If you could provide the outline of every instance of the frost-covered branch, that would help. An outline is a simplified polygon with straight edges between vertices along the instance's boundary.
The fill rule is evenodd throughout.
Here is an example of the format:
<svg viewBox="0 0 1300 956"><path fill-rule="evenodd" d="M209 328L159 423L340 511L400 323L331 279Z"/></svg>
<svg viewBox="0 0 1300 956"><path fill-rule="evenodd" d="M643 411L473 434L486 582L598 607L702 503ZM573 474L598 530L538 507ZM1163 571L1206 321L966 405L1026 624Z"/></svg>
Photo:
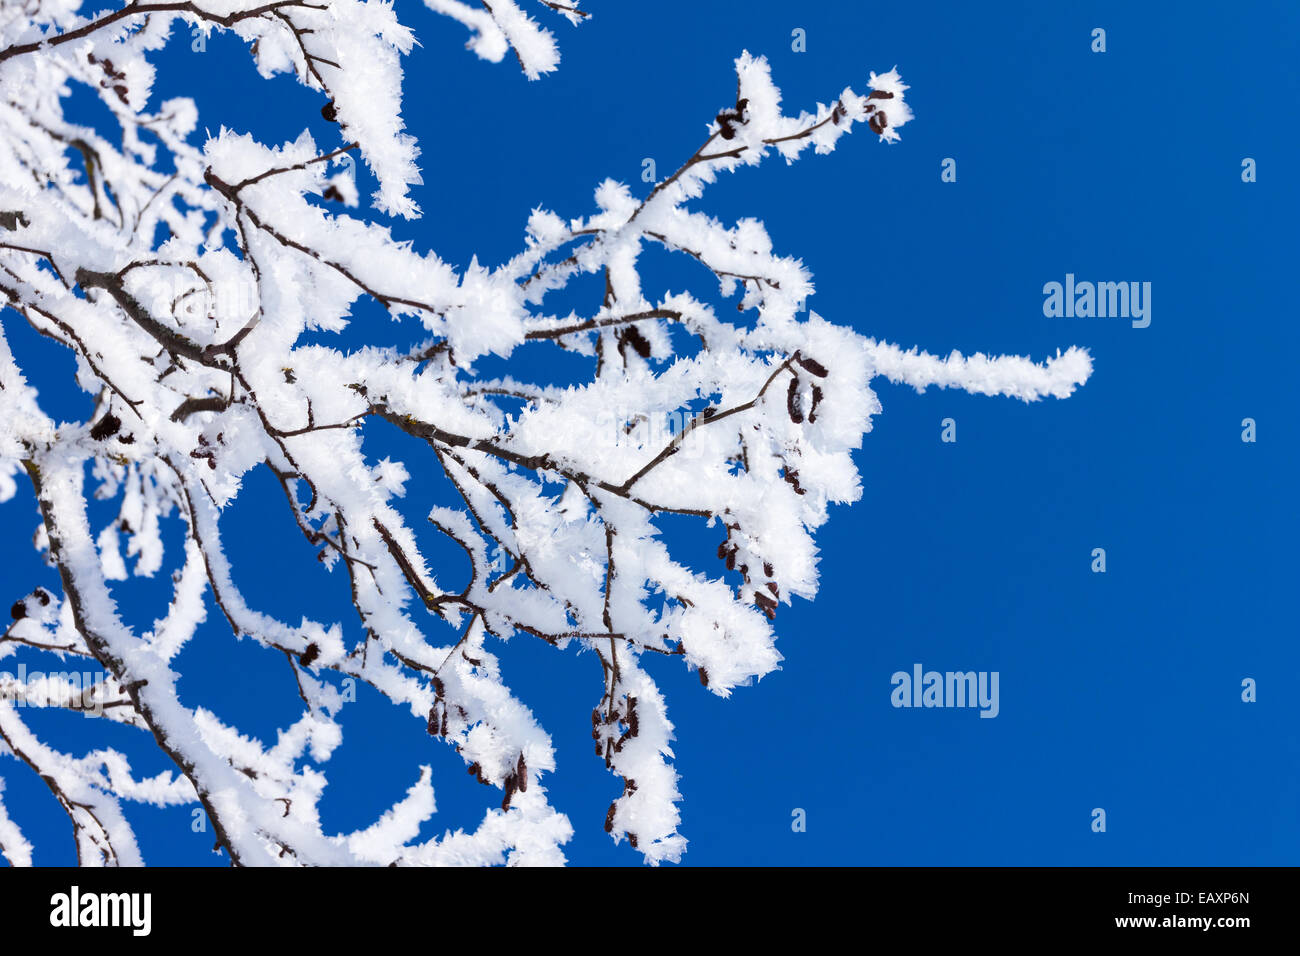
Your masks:
<svg viewBox="0 0 1300 956"><path fill-rule="evenodd" d="M592 688L592 748L616 779L603 827L655 864L683 853L672 724L653 672L684 664L721 697L777 668L777 610L818 591L817 528L861 491L852 456L880 407L872 379L1025 398L1065 397L1090 374L1090 358L1077 348L1047 359L933 356L866 339L807 310L813 279L798 259L782 255L758 219L725 224L695 207L720 174L834 149L854 129L888 143L911 118L901 77L893 69L808 110L786 114L764 58L739 56L736 90L713 115L699 147L646 195L607 179L584 216L533 210L520 252L501 265L457 269L358 211L355 184L331 167L355 150L377 177L376 210L415 218L419 150L401 120L401 62L416 40L381 0L132 3L86 19L70 4L39 2L0 18L0 81L14 93L0 107L0 500L32 492L43 516L36 543L59 573L59 591L27 590L0 641L0 659L43 653L95 662L104 674L82 697L169 757L175 773L137 781L119 754L96 747L77 759L36 740L18 707L74 707L70 683L0 681L1 751L37 771L69 814L82 862L140 863L124 802L198 803L232 863L262 865L559 863L573 827L548 801L543 779L558 768L550 736L504 683L499 655L514 634L598 661L603 680ZM453 746L476 782L496 791L476 831L420 837L437 807L429 762L412 753L409 786L374 823L350 833L328 832L318 810L329 762L347 726L345 682L364 683L420 721L434 746ZM338 139L320 145L305 131L274 145L226 128L197 146L194 103L177 97L148 112L155 54L176 23L244 38L263 76L285 71L319 94ZM350 599L356 620L286 622L251 605L236 585L221 518L255 469L272 473L297 527ZM300 716L269 742L248 737L227 717L189 703L177 685L186 647L203 638L209 596L232 633L253 640L289 674ZM425 2L470 29L472 50L493 61L512 49L530 78L559 63L554 37L510 0ZM56 423L8 345L18 322L69 349L95 409L85 422ZM351 353L306 338L341 331L367 303L422 329L423 342L405 351L381 341ZM717 279L717 301L666 286L641 261L647 247L681 254ZM364 437L392 432L439 470L455 497L437 502L399 459L373 459ZM160 573L171 558L171 602L140 620L115 594L115 581ZM687 516L715 530L717 553L680 553L661 536L661 515ZM508 375L486 375L487 359L543 358L561 349L584 359L589 374L575 386L546 380L543 361L510 362ZM93 91L117 128L86 126L65 113L71 87ZM599 276L604 292L580 312L555 309L556 294L582 276ZM0 805L0 847L13 862L30 862L29 845ZM469 567L431 566L427 535L453 541ZM92 527L89 494L118 503L114 520ZM577 4L542 2L544 13L585 20ZM165 528L184 530L181 553L164 554Z"/></svg>
<svg viewBox="0 0 1300 956"><path fill-rule="evenodd" d="M905 351L896 346L868 340L868 351L874 372L897 384L907 384L922 392L929 386L959 388L976 394L1008 396L1030 401L1048 396L1066 398L1091 375L1092 363L1087 351L1075 346L1040 364L1021 356L990 357L980 353L967 357L954 352L942 359L916 349Z"/></svg>

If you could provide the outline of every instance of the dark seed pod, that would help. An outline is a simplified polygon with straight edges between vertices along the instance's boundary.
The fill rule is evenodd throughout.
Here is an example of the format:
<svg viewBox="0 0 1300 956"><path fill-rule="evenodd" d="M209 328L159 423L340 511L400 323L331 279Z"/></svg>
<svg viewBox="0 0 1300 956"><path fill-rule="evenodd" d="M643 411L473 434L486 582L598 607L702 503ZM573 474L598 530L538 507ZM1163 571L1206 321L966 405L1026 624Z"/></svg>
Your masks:
<svg viewBox="0 0 1300 956"><path fill-rule="evenodd" d="M42 588L37 588L34 594L42 606L49 606L51 599L49 593Z"/></svg>
<svg viewBox="0 0 1300 956"><path fill-rule="evenodd" d="M633 849L638 849L638 839L636 834L628 832L628 839L630 844Z"/></svg>
<svg viewBox="0 0 1300 956"><path fill-rule="evenodd" d="M819 386L814 385L812 388L812 402L808 417L809 423L815 423L816 419L816 410L823 397L823 393Z"/></svg>
<svg viewBox="0 0 1300 956"><path fill-rule="evenodd" d="M110 412L102 417L92 428L90 432L91 438L98 441L102 441L117 433L121 426L121 420Z"/></svg>
<svg viewBox="0 0 1300 956"><path fill-rule="evenodd" d="M894 99L894 94L890 92L878 90L873 90L867 97L868 100L884 99Z"/></svg>
<svg viewBox="0 0 1300 956"><path fill-rule="evenodd" d="M514 775L506 778L504 789L504 796L501 808L504 811L508 810L512 798L516 789L516 783Z"/></svg>
<svg viewBox="0 0 1300 956"><path fill-rule="evenodd" d="M333 100L331 100L321 107L321 115L327 122L338 123L336 107Z"/></svg>
<svg viewBox="0 0 1300 956"><path fill-rule="evenodd" d="M702 667L699 670L699 678L702 686L707 687L709 686L709 680L707 670Z"/></svg>
<svg viewBox="0 0 1300 956"><path fill-rule="evenodd" d="M733 124L743 121L742 113L744 108L738 105L738 109L724 109L715 116L715 121L719 126L722 137L728 140L734 138L735 132Z"/></svg>
<svg viewBox="0 0 1300 956"><path fill-rule="evenodd" d="M343 202L344 198L342 194L335 185L330 185L323 191L322 196L323 199L339 202Z"/></svg>
<svg viewBox="0 0 1300 956"><path fill-rule="evenodd" d="M828 371L820 362L797 353L794 360L811 374L819 378L824 378L828 376Z"/></svg>
<svg viewBox="0 0 1300 956"><path fill-rule="evenodd" d="M615 749L621 751L622 747L628 740L636 737L639 732L639 727L636 706L636 698L629 697L629 706L626 721L628 728L626 732L620 737Z"/></svg>
<svg viewBox="0 0 1300 956"><path fill-rule="evenodd" d="M623 341L631 345L634 350L644 359L649 359L651 352L651 346L649 342L639 330L633 326L629 326L624 332L622 337Z"/></svg>
<svg viewBox="0 0 1300 956"><path fill-rule="evenodd" d="M614 818L617 811L617 807L616 803L611 803L606 815L604 827L606 833L612 833L614 824Z"/></svg>
<svg viewBox="0 0 1300 956"><path fill-rule="evenodd" d="M441 698L445 696L445 687L444 683L440 677L434 674L431 679L435 692L437 698Z"/></svg>
<svg viewBox="0 0 1300 956"><path fill-rule="evenodd" d="M523 753L521 752L518 759L516 769L516 775L518 782L518 787L521 792L526 792L528 783L528 775L526 761Z"/></svg>
<svg viewBox="0 0 1300 956"><path fill-rule="evenodd" d="M27 616L27 610L24 602L18 601L13 604L11 608L11 615L14 620L20 620Z"/></svg>
<svg viewBox="0 0 1300 956"><path fill-rule="evenodd" d="M878 134L882 134L888 125L884 112L874 112L868 121L869 127Z"/></svg>
<svg viewBox="0 0 1300 956"><path fill-rule="evenodd" d="M725 541L720 543L717 550L717 556L719 560L725 560L727 552L727 545Z"/></svg>
<svg viewBox="0 0 1300 956"><path fill-rule="evenodd" d="M773 575L774 571L773 566L770 562L765 562L763 567L765 575L769 577Z"/></svg>
<svg viewBox="0 0 1300 956"><path fill-rule="evenodd" d="M427 725L427 732L432 736L441 736L439 732L440 728L440 722L436 706L430 708Z"/></svg>
<svg viewBox="0 0 1300 956"><path fill-rule="evenodd" d="M792 378L787 393L787 409L791 421L797 424L802 422L804 418L799 402L798 383L797 378Z"/></svg>
<svg viewBox="0 0 1300 956"><path fill-rule="evenodd" d="M310 643L299 659L302 666L307 667L311 665L318 657L320 652L318 645L314 643Z"/></svg>

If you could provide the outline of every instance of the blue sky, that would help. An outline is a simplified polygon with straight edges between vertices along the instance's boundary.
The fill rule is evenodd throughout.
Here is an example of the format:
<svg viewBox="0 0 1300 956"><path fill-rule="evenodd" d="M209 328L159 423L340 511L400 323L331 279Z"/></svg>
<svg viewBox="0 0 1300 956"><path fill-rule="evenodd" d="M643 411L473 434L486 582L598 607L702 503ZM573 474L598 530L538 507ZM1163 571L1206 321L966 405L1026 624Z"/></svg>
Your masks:
<svg viewBox="0 0 1300 956"><path fill-rule="evenodd" d="M1300 6L1279 2L1162 4L665 2L649 6L591 0L592 21L576 30L555 21L564 59L558 73L529 84L512 63L486 64L464 50L465 31L408 0L396 5L422 44L407 60L406 121L422 146L424 220L394 228L454 264L498 263L520 248L528 210L541 204L567 217L588 213L595 184L610 176L639 189L644 157L667 173L698 146L713 115L735 97L732 61L743 49L768 55L788 110L798 112L897 64L916 118L888 148L860 129L833 154L726 175L698 206L723 219L763 218L778 250L801 257L817 279L811 307L828 319L907 347L1047 356L1072 344L1091 349L1094 377L1068 401L1022 402L876 384L884 409L857 456L865 495L822 530L822 594L779 614L783 669L721 701L674 661L649 661L677 726L687 864L1295 864L1300 848L1300 661L1294 616L1297 467L1294 274ZM603 813L620 786L590 753L589 712L601 692L598 663L518 638L501 652L507 681L553 735L560 767L546 785L577 831L565 850L575 864L636 864L640 857L602 832ZM363 695L348 719L322 808L328 830L364 826L409 787L420 763L432 763L440 811L429 830L474 826L485 804L457 757L408 716ZM318 116L322 98L285 78L261 81L237 39L216 37L198 54L181 34L161 59L159 93L195 97L203 130L226 125L272 143L295 138L305 122L323 148L338 134ZM250 604L294 621L304 613L355 629L343 579L317 566L268 474L258 474L222 521ZM214 613L183 665L182 694L265 736L294 718L296 696L265 693L266 682L286 679L282 660L231 638ZM892 708L890 676L919 662L928 669L1000 672L1000 711ZM1043 283L1079 279L1152 283L1152 322L1043 316ZM6 802L46 865L73 861L70 829L53 799L27 769L5 760ZM55 415L85 417L91 398L69 391L71 359L3 313L4 330ZM149 863L223 863L184 811L128 807ZM38 518L29 488L0 509L3 593L16 597L55 578L26 546ZM54 744L118 745L146 772L165 767L121 728L26 712ZM124 614L146 627L166 601L165 579L120 586ZM368 312L338 342L402 340L412 333ZM427 463L412 462L411 513L424 514L438 492ZM717 541L684 523L666 532L680 547L710 550ZM666 260L661 289L699 278ZM376 433L375 456L409 450ZM957 443L940 442L942 419L957 421ZM1106 549L1107 573L1091 573L1092 549ZM957 159L957 182L940 182L944 158ZM1257 161L1258 182L1241 182L1243 158ZM1258 442L1240 441L1245 417L1257 420ZM1257 681L1258 702L1241 701L1242 679ZM1093 808L1107 811L1106 833L1091 832ZM1106 53L1090 51L1095 27L1106 29ZM806 833L791 830L794 809L807 811ZM806 52L790 49L793 29L806 31Z"/></svg>

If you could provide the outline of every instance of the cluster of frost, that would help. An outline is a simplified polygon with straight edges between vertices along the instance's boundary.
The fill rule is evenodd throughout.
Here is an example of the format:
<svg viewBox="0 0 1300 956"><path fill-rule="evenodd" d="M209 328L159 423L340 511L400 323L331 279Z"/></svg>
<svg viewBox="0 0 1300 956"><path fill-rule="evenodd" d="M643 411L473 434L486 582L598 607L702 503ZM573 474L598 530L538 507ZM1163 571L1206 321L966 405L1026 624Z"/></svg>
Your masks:
<svg viewBox="0 0 1300 956"><path fill-rule="evenodd" d="M501 680L501 643L511 636L594 653L605 673L590 715L595 754L618 779L603 827L654 863L681 857L678 778L671 762L674 731L652 669L684 664L721 697L778 667L774 622L781 606L818 590L816 532L834 505L861 495L852 455L879 409L872 378L1033 399L1067 395L1090 374L1088 354L1074 348L1040 366L1025 358L935 357L868 340L807 310L812 278L799 260L778 253L761 221L718 222L695 203L722 172L832 150L851 129L891 142L911 117L898 72L881 73L810 112L786 113L764 58L741 55L736 96L712 119L700 149L644 196L613 180L598 185L590 213L574 219L535 209L520 253L501 265L457 269L356 213L356 188L330 171L336 157L355 150L379 183L371 203L378 212L415 217L418 147L401 120L401 59L417 42L386 0L142 0L84 17L78 0L31 0L0 12L0 284L5 329L19 320L76 354L78 384L96 398L89 421L54 422L0 332L0 499L31 485L43 520L35 542L60 573L61 590L17 595L0 658L39 651L95 664L107 677L91 691L106 717L139 729L176 764L172 772L141 780L115 750L68 755L36 739L18 706L56 706L68 696L11 682L0 685L0 751L36 770L69 814L83 864L141 862L122 801L201 805L232 863L258 865L559 863L572 828L542 785L556 763L550 736ZM326 833L317 812L330 756L342 740L343 681L368 683L459 753L473 776L502 795L475 831L420 837L436 806L427 766L381 818L356 833ZM318 145L307 132L277 145L225 128L198 146L193 102L152 97L153 54L177 27L242 36L262 74L289 73L320 94L339 141ZM233 582L220 519L253 468L272 471L301 530L350 595L360 622L280 621L250 605ZM209 594L232 629L288 661L302 714L267 743L179 695L177 657L203 624ZM401 461L367 457L362 436L378 420L402 430L438 465L461 497L457 508L435 507L426 519L468 556L468 581L429 565L397 498L427 509ZM555 38L512 1L425 0L470 30L469 48L493 61L512 51L530 78L557 67ZM171 521L187 530L170 604L151 625L124 621L111 582L163 568L162 530ZM409 351L382 344L351 352L307 342L305 332L342 330L362 299L421 326L425 340ZM652 248L682 253L718 279L718 303L644 288L640 260ZM479 372L487 356L507 358L551 348L588 357L589 379L568 387ZM612 407L651 416L692 409L683 427L645 443L589 426ZM661 515L688 515L716 530L717 555L672 554L656 523ZM584 313L547 311L555 293L590 273L603 277L604 297ZM64 114L73 88L94 92L120 126L110 134ZM0 847L13 863L30 863L31 849L0 801ZM118 519L97 529L88 518L87 494L121 501ZM541 4L577 24L587 14L566 3Z"/></svg>

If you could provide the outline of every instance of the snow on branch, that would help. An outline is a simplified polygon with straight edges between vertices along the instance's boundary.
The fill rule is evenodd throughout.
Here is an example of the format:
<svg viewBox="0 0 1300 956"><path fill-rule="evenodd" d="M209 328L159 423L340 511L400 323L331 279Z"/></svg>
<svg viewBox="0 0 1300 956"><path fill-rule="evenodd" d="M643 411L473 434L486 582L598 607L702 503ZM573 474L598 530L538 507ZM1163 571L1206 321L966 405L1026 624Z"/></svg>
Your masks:
<svg viewBox="0 0 1300 956"><path fill-rule="evenodd" d="M867 348L873 370L896 384L912 385L919 393L930 386L963 389L972 393L1013 397L1029 402L1048 396L1066 398L1089 378L1092 370L1092 359L1084 348L1072 347L1039 365L1024 356L989 357L980 352L968 357L955 351L942 359L916 349L904 351L897 346L868 340Z"/></svg>
<svg viewBox="0 0 1300 956"><path fill-rule="evenodd" d="M27 728L21 708L73 706L74 682L0 680L0 754L37 772L69 816L82 863L139 864L129 803L200 808L230 862L243 865L560 864L574 825L549 802L544 779L559 770L553 739L504 681L508 639L538 642L594 668L590 717L593 754L615 777L603 828L656 865L685 851L668 707L654 675L684 664L707 691L724 697L779 667L776 622L795 598L818 593L817 529L862 491L852 456L880 408L872 378L1031 399L1068 396L1091 372L1088 353L1074 347L1039 365L1024 357L932 356L876 342L807 310L813 276L751 217L725 224L698 207L719 173L831 151L852 131L891 144L912 116L895 69L798 113L785 113L767 61L744 52L736 61L737 87L707 111L704 142L644 196L611 179L597 185L587 211L532 210L520 251L505 263L456 268L356 210L355 184L330 168L356 151L376 174L378 211L413 217L418 151L402 120L402 59L416 42L384 0L193 0L131 4L87 18L63 2L38 0L0 20L0 174L0 500L34 496L42 519L34 543L60 576L57 590L23 586L0 641L0 661L44 653L99 668L87 700L172 763L173 772L137 781L122 755L94 744L98 723L86 722L84 757L55 751ZM431 746L451 746L490 799L478 828L428 837L437 786L423 750L410 754L407 789L371 824L340 834L323 824L319 803L361 683L417 721ZM287 72L318 93L338 136L319 144L304 129L268 145L235 128L192 142L199 118L192 100L168 98L150 112L154 55L175 23L242 36L263 75ZM223 514L257 470L274 477L283 506L355 612L347 621L281 620L243 595L223 539ZM197 706L179 690L186 651L219 624L254 643L281 672L299 716L266 741L239 730L237 716ZM530 78L556 68L555 40L512 0L425 2L470 28L475 53L499 61L511 47ZM8 345L18 322L68 349L94 410L84 421L56 422ZM328 338L375 306L421 330L422 342L401 350L368 320L369 347L344 352ZM716 296L674 289L642 264L646 249L666 250L716 280ZM121 605L118 581L172 572L166 607ZM662 535L664 514L696 520L717 543L702 555ZM88 126L66 112L74 87L99 97L115 128ZM604 291L580 309L556 307L557 294L582 276L597 276ZM31 862L31 848L0 805L0 848L13 863ZM406 457L375 460L363 441L378 428L404 437ZM546 359L565 351L588 370L576 385L548 381ZM419 456L446 479L447 498L411 478ZM451 541L465 563L446 566L426 544ZM89 497L115 503L112 521L92 523ZM542 3L576 24L587 16L576 4ZM166 554L167 529L183 534L183 548Z"/></svg>
<svg viewBox="0 0 1300 956"><path fill-rule="evenodd" d="M4 780L0 777L0 853L15 867L30 867L32 863L32 846L23 835L21 831L8 815L3 802Z"/></svg>
<svg viewBox="0 0 1300 956"><path fill-rule="evenodd" d="M507 51L513 49L521 68L531 81L559 67L560 55L554 35L527 15L514 0L482 0L481 8L456 0L424 0L431 10L457 20L471 30L471 38L467 46L481 58L499 63ZM538 0L546 7L577 25L590 16L576 4Z"/></svg>

